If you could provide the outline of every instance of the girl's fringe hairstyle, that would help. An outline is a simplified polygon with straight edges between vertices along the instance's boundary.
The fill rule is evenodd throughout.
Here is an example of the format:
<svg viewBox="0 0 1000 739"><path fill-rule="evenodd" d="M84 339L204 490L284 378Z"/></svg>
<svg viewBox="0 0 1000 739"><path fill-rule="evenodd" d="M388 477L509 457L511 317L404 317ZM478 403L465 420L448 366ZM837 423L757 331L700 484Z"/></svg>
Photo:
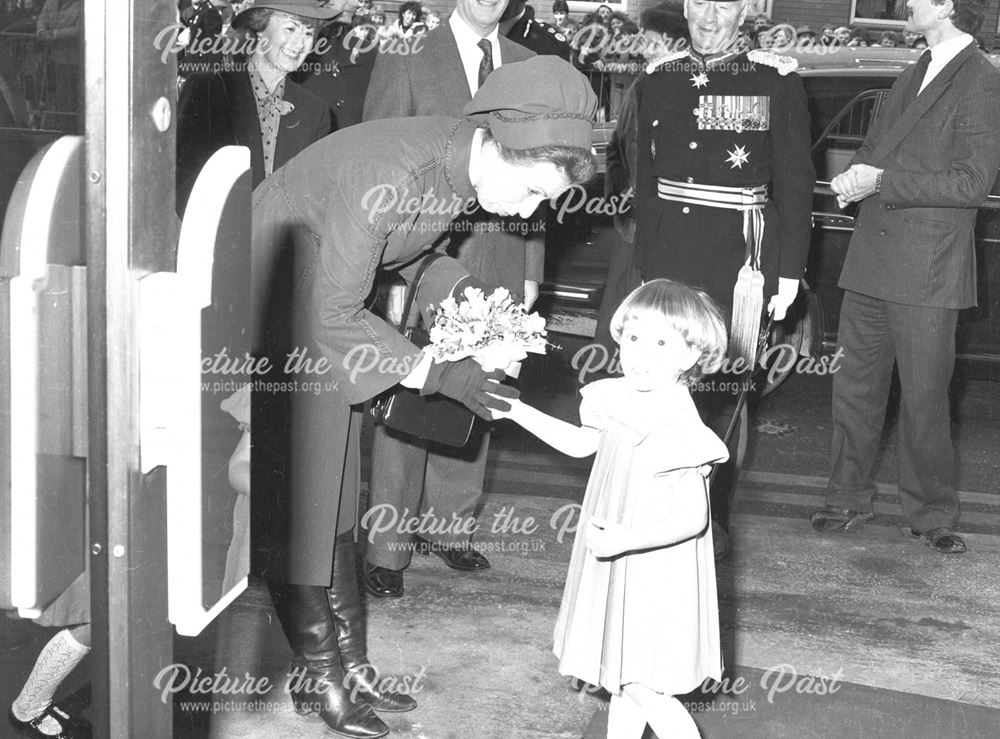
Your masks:
<svg viewBox="0 0 1000 739"><path fill-rule="evenodd" d="M726 357L727 336L723 314L715 302L705 292L672 280L662 278L649 281L630 293L616 310L611 319L611 333L616 342L620 342L624 324L631 318L650 315L661 318L671 327L683 336L687 343L699 351L699 358L692 367L680 376L679 381L690 386L702 377L718 371Z"/></svg>

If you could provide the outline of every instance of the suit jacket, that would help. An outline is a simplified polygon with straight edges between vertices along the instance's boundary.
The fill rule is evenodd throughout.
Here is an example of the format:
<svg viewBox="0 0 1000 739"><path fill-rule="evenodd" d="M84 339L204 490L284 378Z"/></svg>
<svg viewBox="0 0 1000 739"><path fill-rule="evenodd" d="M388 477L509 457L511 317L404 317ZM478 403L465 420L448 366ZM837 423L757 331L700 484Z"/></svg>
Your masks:
<svg viewBox="0 0 1000 739"><path fill-rule="evenodd" d="M366 91L378 51L378 45L364 37L352 32L352 27L342 23L334 23L324 29L325 49L322 55L313 54L291 77L303 87L325 101L330 108L333 130L339 130L361 122Z"/></svg>
<svg viewBox="0 0 1000 739"><path fill-rule="evenodd" d="M959 309L976 305L974 234L977 208L989 195L1000 161L1000 74L972 43L943 68L904 112L902 104L903 93L915 69L906 70L898 79L853 161L884 169L880 192L862 202L838 286L869 296L901 304Z"/></svg>
<svg viewBox="0 0 1000 739"><path fill-rule="evenodd" d="M255 188L265 178L263 145L256 103L248 72L243 69L193 75L183 84L178 105L179 114L177 138L177 212L182 214L194 183L203 166L216 150L228 145L248 146L251 154L252 183ZM275 150L273 169L277 169L305 148L332 131L329 108L321 99L286 78L284 99L294 105L294 109L281 118Z"/></svg>
<svg viewBox="0 0 1000 739"><path fill-rule="evenodd" d="M448 22L427 33L418 51L409 55L378 54L366 96L364 110L364 121L385 118L439 115L462 116L462 109L472 98L455 37ZM478 210L470 223L467 219L453 228L451 249L468 270L485 282L505 286L517 295L522 293L524 279L542 281L544 269L544 243L529 241L527 254L524 235L485 228L476 230L488 217ZM500 35L499 40L502 64L525 60L536 54ZM525 224L519 218L507 222Z"/></svg>

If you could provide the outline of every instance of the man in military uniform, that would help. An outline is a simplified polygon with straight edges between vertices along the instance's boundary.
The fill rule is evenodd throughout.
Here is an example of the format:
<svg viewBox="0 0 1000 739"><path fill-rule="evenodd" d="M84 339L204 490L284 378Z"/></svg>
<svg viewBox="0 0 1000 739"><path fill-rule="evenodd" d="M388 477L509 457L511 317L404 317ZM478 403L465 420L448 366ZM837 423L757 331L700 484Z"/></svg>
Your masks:
<svg viewBox="0 0 1000 739"><path fill-rule="evenodd" d="M763 287L764 303L779 321L796 296L810 241L812 192L815 176L810 154L810 126L805 93L793 59L758 50L748 52L737 40L749 6L748 0L685 0L684 12L691 36L691 49L668 53L650 64L635 88L637 129L635 266L645 280L666 276L704 289L732 314L735 294L736 307L755 305L747 286ZM735 407L734 376L710 378L694 396L704 417L721 436ZM711 495L717 557L727 550L728 510L734 482L737 439L732 438L730 462L717 472Z"/></svg>
<svg viewBox="0 0 1000 739"><path fill-rule="evenodd" d="M569 61L572 53L568 37L556 27L535 18L535 11L533 7L526 4L526 0L511 0L500 20L499 29L504 36L540 55L555 55Z"/></svg>

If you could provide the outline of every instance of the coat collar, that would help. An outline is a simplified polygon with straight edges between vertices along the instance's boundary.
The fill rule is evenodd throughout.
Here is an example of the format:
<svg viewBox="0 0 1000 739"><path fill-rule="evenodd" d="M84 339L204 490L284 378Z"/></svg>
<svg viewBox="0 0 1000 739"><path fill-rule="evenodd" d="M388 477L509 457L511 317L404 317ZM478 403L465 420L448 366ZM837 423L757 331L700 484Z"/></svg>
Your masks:
<svg viewBox="0 0 1000 739"><path fill-rule="evenodd" d="M446 146L445 157L445 176L450 186L459 197L473 200L476 196L476 191L471 182L469 171L471 149L475 132L477 127L471 120L456 120L449 134Z"/></svg>

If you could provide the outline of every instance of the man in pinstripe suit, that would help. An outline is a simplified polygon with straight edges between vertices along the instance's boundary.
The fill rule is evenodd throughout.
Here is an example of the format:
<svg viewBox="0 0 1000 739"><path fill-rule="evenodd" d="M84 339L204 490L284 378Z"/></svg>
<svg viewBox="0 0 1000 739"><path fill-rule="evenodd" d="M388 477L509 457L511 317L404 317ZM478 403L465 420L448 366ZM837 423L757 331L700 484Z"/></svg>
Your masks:
<svg viewBox="0 0 1000 739"><path fill-rule="evenodd" d="M411 526L426 520L430 525L419 535L447 565L459 571L476 572L490 568L489 560L469 544L483 492L490 434L488 429L478 433L460 451L393 433L380 426L374 432L369 510L372 516L399 516L399 524L386 531L370 525L365 586L374 597L397 597L403 595L403 570L409 565L416 534ZM459 116L489 69L535 56L534 52L504 37L497 29L507 1L457 0L455 13L440 27L427 33L419 51L408 55L378 54L364 104L364 120L416 116ZM522 219L497 217L478 210L452 226L449 249L469 272L486 284L503 286L531 307L544 269L544 239L519 229L530 224Z"/></svg>
<svg viewBox="0 0 1000 739"><path fill-rule="evenodd" d="M1000 75L977 49L973 39L983 20L986 0L908 0L907 30L925 35L929 48L919 62L900 76L849 169L830 183L841 203L862 202L839 284L845 291L838 334L845 361L834 378L832 464L825 508L811 515L812 526L820 531L846 530L873 517L873 466L883 424L894 361L901 385L899 498L913 535L939 553L964 553L966 543L953 531L959 516L950 425L948 391L954 365L958 310L976 305L974 237L977 208L988 196L1000 162Z"/></svg>

